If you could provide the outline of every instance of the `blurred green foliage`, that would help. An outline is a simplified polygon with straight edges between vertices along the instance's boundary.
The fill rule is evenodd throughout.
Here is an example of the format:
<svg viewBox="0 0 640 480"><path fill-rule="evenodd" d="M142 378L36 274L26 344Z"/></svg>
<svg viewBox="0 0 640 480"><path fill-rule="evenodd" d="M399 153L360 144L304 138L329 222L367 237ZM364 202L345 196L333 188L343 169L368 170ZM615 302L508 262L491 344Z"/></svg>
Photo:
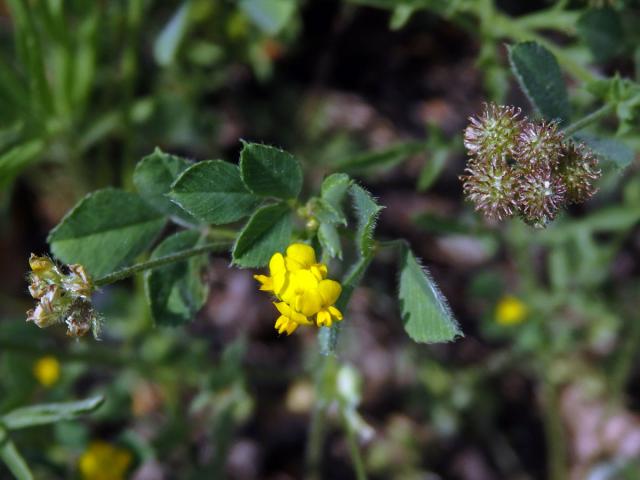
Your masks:
<svg viewBox="0 0 640 480"><path fill-rule="evenodd" d="M350 177L322 177L339 169L355 176L373 192L399 202L381 222L382 235L395 239L401 232L431 264L468 338L445 347L427 348L407 343L392 321L396 270L385 253L354 301L355 322L343 334L345 364L330 363L320 371L312 342L284 343L251 326L253 296L244 303L232 302L242 285L224 266L207 279L212 294L198 323L180 329L152 328L145 290L161 323L181 324L204 303L204 281L189 285L184 271L201 271L201 257L103 291L95 300L110 324L104 342L74 341L24 325L25 288L3 291L0 325L0 415L31 406L104 395L106 402L85 418L8 432L6 420L0 419L1 456L19 478L28 464L35 478L79 478L77 462L92 440L103 439L129 450L136 459L133 467L185 478L268 478L281 472L298 477L305 469L304 437L319 430L329 440L308 446L307 464L329 478L350 478L361 468L373 478L470 478L459 464L482 465L497 478L565 478L569 470L580 478L637 479L639 467L620 436L617 443L578 428L586 413L571 394L580 391L605 415L596 418L605 426L622 417L630 430L637 433L639 328L637 314L640 183L638 168L640 101L640 14L634 1L495 2L488 0L344 0L321 6L290 0L88 2L9 0L0 4L0 188L3 238L22 227L14 218L31 195L38 200L37 220L45 223L34 243L44 246L44 232L89 191L113 185L121 197L138 190L141 204L124 201L120 214L144 213L152 226L147 244L89 257L101 268L142 253L170 216L179 225L196 225L200 210L158 201L189 163L158 150L144 162L164 161L166 174L135 163L157 147L196 159L223 158L240 150L240 135L280 143L303 160L305 187L323 187L311 214L324 218L318 240L330 258L345 256L339 234L354 236L365 256L370 248L369 220L379 213L366 191L351 190L364 213L358 230L345 229L332 198L352 189ZM567 117L567 124L581 122L597 111L601 115L575 134L599 154L604 172L599 193L587 206L571 210L545 231L534 232L516 220L501 227L485 224L462 204L457 176L462 170L461 124L405 111L403 119L371 113L376 94L363 93L361 102L326 91L349 83L327 85L325 69L344 68L355 77L377 69L363 57L349 57L331 67L332 57L350 53L341 32L354 28L356 37L374 16L382 14L394 37L415 40L415 51L428 51L417 33L436 36L440 28L462 32L475 68L447 71L455 116L471 115L484 100L526 105L517 81L542 115ZM287 394L316 375L311 401L326 416L315 418L303 401L300 414L284 405ZM512 326L496 322L496 307L507 294L518 298L528 309L526 320ZM45 355L56 355L62 367L60 381L47 389L31 374L35 361ZM152 257L200 240L171 226ZM394 112L388 103L408 97L417 105L425 99L408 88L377 103L380 111ZM548 74L556 94L549 101L525 75ZM371 47L380 63L394 63L399 50L383 50L371 26ZM598 447L590 457L573 456L578 438L590 438ZM401 85L424 80L413 56L398 59L413 66ZM69 246L61 236L58 257L87 248L85 240ZM383 142L379 138L410 117L415 124ZM27 256L17 247L4 257L20 264L19 283ZM197 183L181 176L186 195L198 198ZM294 174L282 188L296 195L302 180ZM215 306L225 300L243 312L232 317ZM435 47L449 57L463 54L453 44ZM256 264L256 255L243 256L240 248L235 263ZM237 451L255 470L237 470ZM477 85L464 87L464 75L478 75ZM266 195L257 172L253 193ZM362 447L361 466L349 454ZM155 283L171 293L156 296ZM335 42L330 48L311 35ZM511 47L512 72L505 43Z"/></svg>

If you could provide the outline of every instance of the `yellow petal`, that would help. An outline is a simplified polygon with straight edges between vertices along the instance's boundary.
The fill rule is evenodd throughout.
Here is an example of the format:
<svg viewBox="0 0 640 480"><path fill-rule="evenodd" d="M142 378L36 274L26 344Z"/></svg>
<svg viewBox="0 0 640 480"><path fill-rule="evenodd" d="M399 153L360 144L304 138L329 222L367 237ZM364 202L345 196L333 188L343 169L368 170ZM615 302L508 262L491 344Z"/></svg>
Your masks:
<svg viewBox="0 0 640 480"><path fill-rule="evenodd" d="M332 322L331 316L327 310L321 310L317 315L317 326L320 327L324 326L329 327L331 326Z"/></svg>
<svg viewBox="0 0 640 480"><path fill-rule="evenodd" d="M285 302L274 302L274 305L280 313L280 314L284 316L289 317L292 311L289 305Z"/></svg>
<svg viewBox="0 0 640 480"><path fill-rule="evenodd" d="M295 271L301 269L307 269L317 262L314 249L308 245L300 243L294 243L289 246L286 251L286 266L291 271Z"/></svg>
<svg viewBox="0 0 640 480"><path fill-rule="evenodd" d="M274 289L273 286L272 278L265 275L253 275L254 279L261 283L261 285L259 289L262 291L271 291Z"/></svg>
<svg viewBox="0 0 640 480"><path fill-rule="evenodd" d="M329 312L332 316L333 317L340 321L341 320L343 319L343 315L340 310L333 306L329 306L328 309Z"/></svg>
<svg viewBox="0 0 640 480"><path fill-rule="evenodd" d="M306 291L301 294L297 295L295 300L294 309L299 312L306 316L312 316L316 314L321 308L322 301L319 293L316 289Z"/></svg>
<svg viewBox="0 0 640 480"><path fill-rule="evenodd" d="M282 315L280 316L279 316L275 323L275 329L280 333L282 333L285 329L289 321L288 317Z"/></svg>
<svg viewBox="0 0 640 480"><path fill-rule="evenodd" d="M308 290L317 289L319 283L317 278L308 270L299 270L290 274L290 282L296 291L304 291Z"/></svg>
<svg viewBox="0 0 640 480"><path fill-rule="evenodd" d="M280 295L285 290L287 285L288 275L285 271L280 273L276 274L272 277L272 289L276 295Z"/></svg>
<svg viewBox="0 0 640 480"><path fill-rule="evenodd" d="M272 277L275 277L276 275L283 274L286 272L285 260L283 255L277 251L271 258L269 264L269 270Z"/></svg>
<svg viewBox="0 0 640 480"><path fill-rule="evenodd" d="M288 336L290 335L297 329L298 325L297 323L293 322L289 322L285 331Z"/></svg>
<svg viewBox="0 0 640 480"><path fill-rule="evenodd" d="M323 306L329 306L334 304L340 296L342 289L341 285L336 281L326 279L328 280L323 280L319 283L318 288L322 301Z"/></svg>
<svg viewBox="0 0 640 480"><path fill-rule="evenodd" d="M296 324L309 325L312 323L307 317L301 313L291 310L291 318Z"/></svg>
<svg viewBox="0 0 640 480"><path fill-rule="evenodd" d="M319 280L323 280L327 276L328 270L326 265L321 263L313 264L310 268L311 273Z"/></svg>

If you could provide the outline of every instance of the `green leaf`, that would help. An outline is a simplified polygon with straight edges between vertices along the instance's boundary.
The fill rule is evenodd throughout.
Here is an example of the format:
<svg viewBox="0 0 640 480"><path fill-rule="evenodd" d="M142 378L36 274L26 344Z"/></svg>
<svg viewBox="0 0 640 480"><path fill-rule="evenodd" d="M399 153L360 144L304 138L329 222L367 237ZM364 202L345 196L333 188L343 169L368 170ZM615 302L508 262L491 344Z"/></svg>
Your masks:
<svg viewBox="0 0 640 480"><path fill-rule="evenodd" d="M192 224L199 223L193 216L170 200L168 196L171 186L181 173L191 166L192 162L180 157L164 153L157 147L152 154L145 157L137 164L133 174L133 181L141 197L154 209L164 214L180 218Z"/></svg>
<svg viewBox="0 0 640 480"><path fill-rule="evenodd" d="M349 188L353 182L347 174L341 173L334 173L324 179L321 188L321 198L331 206L339 214L341 223L346 224L346 218L342 204Z"/></svg>
<svg viewBox="0 0 640 480"><path fill-rule="evenodd" d="M312 215L322 223L339 224L337 223L346 224L346 220L343 214L337 210L328 202L321 198L315 198L310 202Z"/></svg>
<svg viewBox="0 0 640 480"><path fill-rule="evenodd" d="M399 289L399 297L405 330L411 339L417 342L427 343L446 342L454 340L458 336L463 335L454 317L446 300L426 269L421 266L409 248L405 247L401 255Z"/></svg>
<svg viewBox="0 0 640 480"><path fill-rule="evenodd" d="M336 163L336 168L341 170L352 171L360 171L373 167L392 166L401 162L410 156L425 152L427 142L402 142L378 151L368 152L341 160Z"/></svg>
<svg viewBox="0 0 640 480"><path fill-rule="evenodd" d="M19 408L12 411L0 418L1 423L5 425L7 429L13 430L54 423L60 421L74 419L80 415L92 412L102 404L104 400L104 396L98 396L79 401L57 403L43 404Z"/></svg>
<svg viewBox="0 0 640 480"><path fill-rule="evenodd" d="M205 254L162 267L147 271L145 275L145 293L156 325L179 325L190 321L205 303L208 295L208 287L201 279L201 273L206 263L207 256ZM196 231L181 231L167 238L156 247L151 256L152 259L158 258L195 247L200 239L200 233Z"/></svg>
<svg viewBox="0 0 640 480"><path fill-rule="evenodd" d="M246 189L240 177L240 172L237 166L221 160L210 160L197 163L183 172L173 185L170 195L173 200L190 213L203 222L217 225L231 223L251 214L259 204L261 200Z"/></svg>
<svg viewBox="0 0 640 480"><path fill-rule="evenodd" d="M233 250L233 263L242 267L261 267L266 265L273 254L278 251L284 251L290 242L292 233L292 227L291 210L287 205L282 203L263 207L255 212L241 232Z"/></svg>
<svg viewBox="0 0 640 480"><path fill-rule="evenodd" d="M274 35L281 31L291 18L296 8L296 0L241 0L239 6L256 25L267 34Z"/></svg>
<svg viewBox="0 0 640 480"><path fill-rule="evenodd" d="M189 14L192 2L189 0L183 2L163 29L154 43L153 50L154 57L157 63L162 66L167 66L173 63L180 45L187 31L189 23Z"/></svg>
<svg viewBox="0 0 640 480"><path fill-rule="evenodd" d="M512 69L522 89L532 103L546 119L564 122L570 117L570 107L566 87L558 64L553 54L536 42L523 42L509 48L509 56Z"/></svg>
<svg viewBox="0 0 640 480"><path fill-rule="evenodd" d="M44 148L44 141L36 139L21 144L12 148L0 156L0 188L5 188L15 177L22 170L30 164L38 159Z"/></svg>
<svg viewBox="0 0 640 480"><path fill-rule="evenodd" d="M101 277L128 263L147 248L163 228L166 219L152 209L136 194L114 189L106 189L90 193L74 207L49 234L48 241L54 255L65 264L78 263L83 265L93 277Z"/></svg>
<svg viewBox="0 0 640 480"><path fill-rule="evenodd" d="M240 159L240 168L242 180L251 191L258 195L275 197L283 199L288 199L297 197L301 190L303 178L299 162L290 154L282 150L266 145L245 142Z"/></svg>
<svg viewBox="0 0 640 480"><path fill-rule="evenodd" d="M423 192L429 189L433 185L440 175L444 168L447 158L449 154L448 150L440 149L434 152L428 159L423 168L420 174L417 185L418 191Z"/></svg>
<svg viewBox="0 0 640 480"><path fill-rule="evenodd" d="M25 461L11 440L6 437L6 433L0 425L0 457L17 480L33 480L34 477Z"/></svg>
<svg viewBox="0 0 640 480"><path fill-rule="evenodd" d="M321 223L317 235L324 252L332 258L336 258L342 259L342 249L339 234L337 228L333 225L329 223Z"/></svg>
<svg viewBox="0 0 640 480"><path fill-rule="evenodd" d="M599 8L597 9L590 9L582 14L577 23L577 30L579 35L589 48L594 58L598 62L604 62L616 56L622 52L625 46L625 38L621 20L617 12L611 8Z"/></svg>
<svg viewBox="0 0 640 480"><path fill-rule="evenodd" d="M353 201L357 218L356 244L360 254L363 257L367 256L373 248L374 241L373 236L378 215L384 207L378 205L368 192L361 187L355 184L350 187L350 191Z"/></svg>
<svg viewBox="0 0 640 480"><path fill-rule="evenodd" d="M591 135L581 133L575 136L595 152L601 159L605 165L608 164L617 170L622 170L629 166L633 161L635 155L633 150L623 142L610 138L601 138Z"/></svg>

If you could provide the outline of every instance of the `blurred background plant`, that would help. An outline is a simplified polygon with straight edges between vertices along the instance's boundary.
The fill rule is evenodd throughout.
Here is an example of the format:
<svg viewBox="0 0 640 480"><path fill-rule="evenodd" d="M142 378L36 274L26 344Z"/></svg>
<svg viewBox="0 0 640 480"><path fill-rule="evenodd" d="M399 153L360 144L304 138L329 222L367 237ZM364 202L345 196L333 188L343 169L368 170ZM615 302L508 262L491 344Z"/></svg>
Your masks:
<svg viewBox="0 0 640 480"><path fill-rule="evenodd" d="M640 177L638 173L640 86L640 11L637 2L374 0L299 2L291 0L81 2L11 0L0 3L0 98L4 107L0 125L0 256L4 270L0 301L0 438L6 438L6 416L20 407L103 394L107 401L89 417L9 432L10 442L19 449L36 478L92 478L86 458L119 457L124 478L300 478L307 462L320 478L352 478L356 475L350 453L354 443L363 451L361 467L373 478L515 478L636 479L639 475L640 440L637 297L640 268ZM87 192L110 185L130 189L135 163L155 147L193 158L237 158L241 137L280 145L304 160L308 185L318 186L326 173L341 169L357 177L387 206L378 225L383 236L408 238L448 297L467 338L451 345L428 347L407 342L394 304L396 271L384 252L372 266L367 282L355 291L337 362L324 369L323 388L314 390L315 342L306 333L279 340L273 333L270 304L255 291L250 272L228 269L226 258L215 258L205 274L212 294L194 323L179 329L152 328L140 278L103 290L94 302L110 321L102 342L75 340L26 326L23 313L31 306L24 280L29 252L46 253L46 233ZM564 119L565 134L588 144L600 158L599 193L586 204L570 208L545 231L535 232L517 219L498 225L484 222L463 199L459 180L465 161L461 137L467 118L488 101L522 107L528 115ZM558 60L561 83L552 77L556 97L540 97L531 72L552 72L553 67L540 68L539 46ZM324 442L304 458L313 404L327 400ZM346 417L353 431L351 440L339 427Z"/></svg>

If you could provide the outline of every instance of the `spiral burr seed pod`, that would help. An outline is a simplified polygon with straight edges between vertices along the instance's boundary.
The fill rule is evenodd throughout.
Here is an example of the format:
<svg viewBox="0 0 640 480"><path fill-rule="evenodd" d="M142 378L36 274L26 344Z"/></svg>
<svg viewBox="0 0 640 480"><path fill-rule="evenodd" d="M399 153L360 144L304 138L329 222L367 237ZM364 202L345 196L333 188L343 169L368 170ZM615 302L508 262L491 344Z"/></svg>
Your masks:
<svg viewBox="0 0 640 480"><path fill-rule="evenodd" d="M522 129L522 122L519 118L521 110L511 106L500 106L492 103L484 105L483 113L477 117L469 117L470 123L464 131L464 144L470 155L496 163L514 155L517 139Z"/></svg>
<svg viewBox="0 0 640 480"><path fill-rule="evenodd" d="M510 217L514 214L517 208L514 196L514 192L517 185L517 181L512 168L504 162L496 163L475 159L470 162L465 170L467 174L460 177L463 182L463 188L466 198L474 204L477 211L481 211L487 218L501 220Z"/></svg>
<svg viewBox="0 0 640 480"><path fill-rule="evenodd" d="M539 166L534 168L528 168L523 170L518 182L517 191L517 203L522 219L527 223L537 228L545 228L549 222L554 220L559 209L566 203L566 188L561 178L553 175L553 170L546 166Z"/></svg>
<svg viewBox="0 0 640 480"><path fill-rule="evenodd" d="M561 178L566 188L566 194L567 202L575 204L584 202L594 195L597 191L595 184L596 180L600 177L601 171L598 167L598 158L583 144L578 144L572 141L565 143L563 151L563 156L558 165L556 174Z"/></svg>
<svg viewBox="0 0 640 480"><path fill-rule="evenodd" d="M558 163L563 154L563 136L562 132L558 130L558 124L554 122L548 123L544 122L537 124L527 122L523 127L517 141L516 158L520 164L535 166L542 165L551 167L555 167Z"/></svg>

